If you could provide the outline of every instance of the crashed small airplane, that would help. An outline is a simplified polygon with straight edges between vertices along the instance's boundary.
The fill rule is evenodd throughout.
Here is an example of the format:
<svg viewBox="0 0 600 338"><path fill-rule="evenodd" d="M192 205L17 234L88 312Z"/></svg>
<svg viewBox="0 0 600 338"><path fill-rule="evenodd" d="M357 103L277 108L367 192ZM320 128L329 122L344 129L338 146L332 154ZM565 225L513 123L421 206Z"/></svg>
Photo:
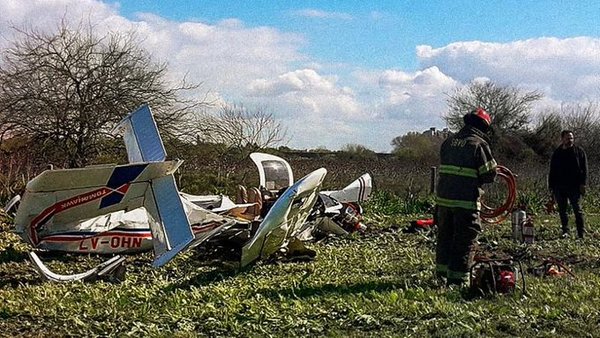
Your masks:
<svg viewBox="0 0 600 338"><path fill-rule="evenodd" d="M345 188L337 191L319 192L327 171L323 167L316 170L294 183L291 168L285 160L273 155L254 153L250 156L259 169L260 187L247 191L242 186L236 204L225 196L194 196L178 191L173 174L183 161L179 160L166 160L167 156L149 106L144 105L124 118L115 130L122 133L130 163L121 165L100 165L74 169L48 170L29 181L15 216L16 232L35 248L52 251L82 253L123 254L154 250L154 267L161 267L181 251L193 248L208 242L237 236L242 238L240 266L245 266L258 259L266 258L295 242L310 238L312 229L320 228L340 234L360 228L360 203L368 198L372 189L371 176L365 174ZM76 275L62 275L51 272L32 251L29 256L34 265L43 276L52 281L88 280L108 275L121 268L124 258L117 256L95 268Z"/></svg>

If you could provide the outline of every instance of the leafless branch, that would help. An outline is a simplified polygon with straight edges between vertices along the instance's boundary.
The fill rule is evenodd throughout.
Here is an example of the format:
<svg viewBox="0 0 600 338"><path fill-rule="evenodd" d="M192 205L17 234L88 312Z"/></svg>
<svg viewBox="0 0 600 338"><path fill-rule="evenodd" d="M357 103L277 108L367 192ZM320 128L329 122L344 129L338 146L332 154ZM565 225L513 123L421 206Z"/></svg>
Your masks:
<svg viewBox="0 0 600 338"><path fill-rule="evenodd" d="M17 33L17 38L10 47L3 52L0 66L0 132L15 135L24 135L43 144L59 149L68 166L84 166L92 156L96 154L103 138L107 137L115 124L128 113L144 103L149 103L153 109L159 127L166 136L179 136L189 131L192 122L191 113L210 104L208 102L194 99L180 99L182 92L197 89L201 84L189 84L183 79L180 85L175 87L169 85L166 80L167 67L165 63L156 63L146 51L140 47L135 32L123 33L110 33L104 36L94 35L92 24L80 23L72 28L64 19L53 33L44 32L30 28L14 28Z"/></svg>

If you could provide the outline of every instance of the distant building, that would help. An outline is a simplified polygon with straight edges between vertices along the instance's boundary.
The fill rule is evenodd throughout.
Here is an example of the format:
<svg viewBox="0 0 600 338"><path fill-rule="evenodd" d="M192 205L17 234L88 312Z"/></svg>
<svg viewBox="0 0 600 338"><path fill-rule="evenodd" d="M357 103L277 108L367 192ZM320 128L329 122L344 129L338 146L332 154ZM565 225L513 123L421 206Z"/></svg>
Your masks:
<svg viewBox="0 0 600 338"><path fill-rule="evenodd" d="M432 137L438 137L446 139L451 133L448 128L445 128L441 130L437 130L436 127L431 127L431 128L423 132L422 134L425 135Z"/></svg>

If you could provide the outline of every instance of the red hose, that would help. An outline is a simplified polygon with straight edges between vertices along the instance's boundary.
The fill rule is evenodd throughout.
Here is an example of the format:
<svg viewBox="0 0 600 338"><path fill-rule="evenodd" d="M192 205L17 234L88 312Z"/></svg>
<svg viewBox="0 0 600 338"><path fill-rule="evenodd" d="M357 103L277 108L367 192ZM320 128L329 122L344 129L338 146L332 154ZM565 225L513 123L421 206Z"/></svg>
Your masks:
<svg viewBox="0 0 600 338"><path fill-rule="evenodd" d="M482 198L480 215L482 220L487 223L494 224L503 222L512 212L516 199L516 179L514 174L506 167L499 165L497 168L497 175L504 181L507 186L507 190L508 190L505 202L500 206L494 209L493 209L486 205Z"/></svg>

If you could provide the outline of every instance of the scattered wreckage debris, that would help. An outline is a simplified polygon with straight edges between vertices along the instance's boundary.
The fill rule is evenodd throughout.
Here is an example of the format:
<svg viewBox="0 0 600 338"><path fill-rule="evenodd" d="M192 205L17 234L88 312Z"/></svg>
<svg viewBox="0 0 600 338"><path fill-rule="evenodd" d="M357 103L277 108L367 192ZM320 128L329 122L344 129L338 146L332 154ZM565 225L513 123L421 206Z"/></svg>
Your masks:
<svg viewBox="0 0 600 338"><path fill-rule="evenodd" d="M533 251L530 246L522 246L516 251L511 253L498 250L488 245L485 249L481 248L477 250L470 268L469 290L471 296L493 295L511 293L520 290L521 295L527 295L526 284L525 280L527 275L538 277L566 277L577 278L572 268L568 267L566 262L572 266L576 264L585 263L585 259L575 256L571 256L564 259L558 259L554 257L548 257Z"/></svg>
<svg viewBox="0 0 600 338"><path fill-rule="evenodd" d="M45 278L50 281L55 282L86 281L94 281L100 279L106 279L110 281L120 281L124 280L125 272L125 267L123 264L125 261L125 257L119 255L115 256L91 269L81 273L69 275L63 275L52 272L47 268L35 252L32 251L28 253L30 260L37 271Z"/></svg>
<svg viewBox="0 0 600 338"><path fill-rule="evenodd" d="M521 282L520 292L524 295L526 294L526 286L524 270L521 261L512 257L501 258L480 256L475 256L473 263L470 268L469 290L473 296L492 294L505 294L515 292L519 284L519 278Z"/></svg>
<svg viewBox="0 0 600 338"><path fill-rule="evenodd" d="M434 229L436 225L434 219L432 218L428 218L426 219L422 219L414 220L410 222L408 227L403 230L404 234L405 233L428 232Z"/></svg>
<svg viewBox="0 0 600 338"><path fill-rule="evenodd" d="M149 107L144 105L127 116L116 128L123 136L130 163L122 165L99 165L75 169L47 170L28 182L15 216L16 232L35 249L74 253L131 254L153 250L155 267L163 266L180 252L197 247L215 245L231 245L239 250L239 265L243 267L259 259L266 259L279 252L310 254L302 242L312 238L314 229L342 234L363 229L361 203L369 198L372 188L371 176L365 174L342 190L320 191L327 172L324 168L317 169L294 183L292 171L287 161L272 155L255 153L250 156L259 169L260 186L246 191L241 190L235 203L225 196L194 196L178 191L173 174L183 161L179 160L166 160L166 153ZM37 270L48 280L57 281L89 280L118 272L124 268L122 258L113 258L95 268L77 275L60 275L49 270L33 251L30 257Z"/></svg>
<svg viewBox="0 0 600 338"><path fill-rule="evenodd" d="M21 199L21 195L16 195L8 201L2 209L2 213L3 212L8 215L14 216L14 213Z"/></svg>
<svg viewBox="0 0 600 338"><path fill-rule="evenodd" d="M551 257L543 260L543 262L539 265L528 269L528 273L529 272L538 277L558 277L569 276L573 278L577 278L573 271L566 266L563 262L555 258Z"/></svg>

